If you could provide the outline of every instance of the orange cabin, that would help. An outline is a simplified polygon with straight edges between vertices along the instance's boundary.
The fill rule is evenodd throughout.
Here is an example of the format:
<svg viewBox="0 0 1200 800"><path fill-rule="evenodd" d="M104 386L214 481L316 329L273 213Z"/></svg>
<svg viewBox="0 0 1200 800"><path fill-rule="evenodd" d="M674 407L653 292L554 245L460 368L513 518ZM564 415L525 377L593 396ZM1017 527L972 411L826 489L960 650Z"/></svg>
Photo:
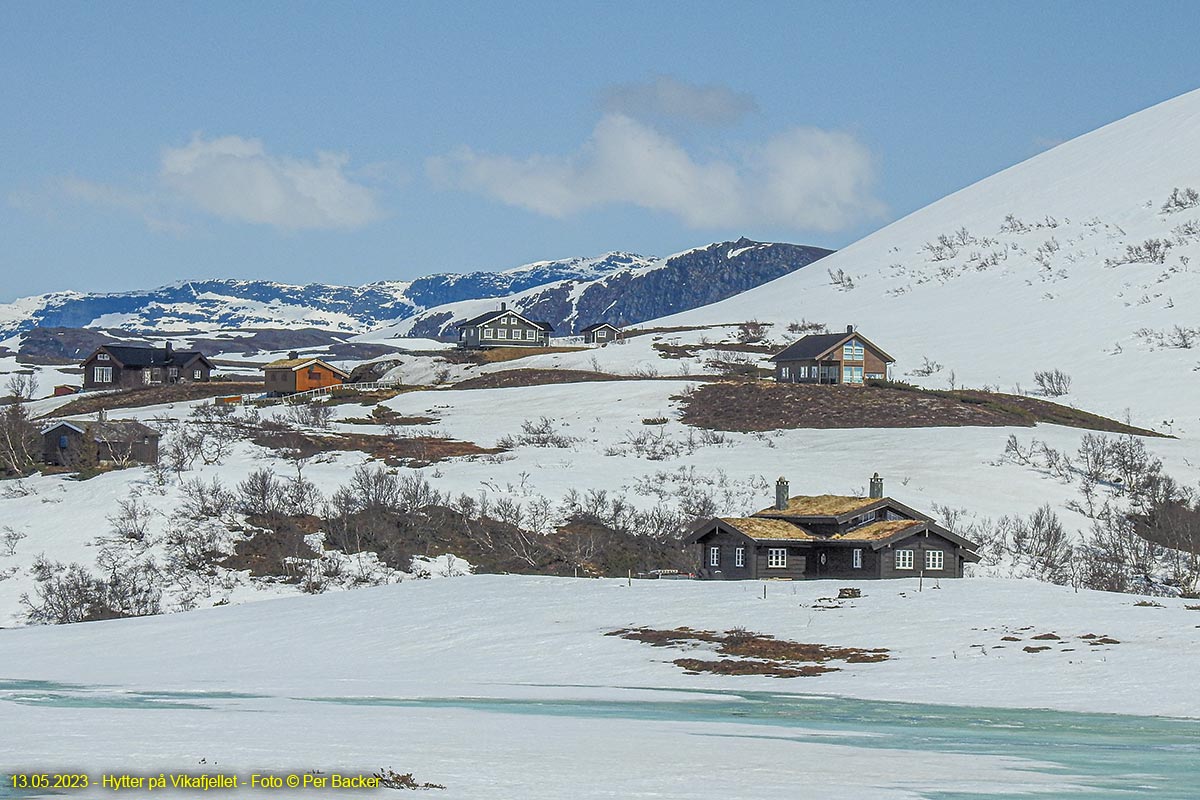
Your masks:
<svg viewBox="0 0 1200 800"><path fill-rule="evenodd" d="M264 366L264 390L270 394L293 394L343 383L349 377L348 373L317 358L288 358L269 363Z"/></svg>

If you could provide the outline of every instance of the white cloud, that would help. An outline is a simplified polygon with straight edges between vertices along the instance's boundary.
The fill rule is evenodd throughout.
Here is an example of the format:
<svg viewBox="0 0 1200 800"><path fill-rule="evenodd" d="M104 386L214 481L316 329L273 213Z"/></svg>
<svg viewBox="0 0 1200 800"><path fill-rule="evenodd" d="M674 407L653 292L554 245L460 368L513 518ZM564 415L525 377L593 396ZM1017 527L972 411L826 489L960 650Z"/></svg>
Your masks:
<svg viewBox="0 0 1200 800"><path fill-rule="evenodd" d="M505 203L557 218L611 204L627 204L675 215L693 229L768 224L813 231L838 231L884 211L873 193L874 161L868 149L848 133L799 127L723 158L701 161L689 154L678 142L623 114L606 114L575 155L518 158L480 154L466 148L426 162L430 175L443 183L494 197Z"/></svg>
<svg viewBox="0 0 1200 800"><path fill-rule="evenodd" d="M139 217L152 229L179 233L188 229L187 221L198 211L227 220L292 230L309 229L359 228L383 216L371 189L346 174L347 157L319 152L314 161L269 155L260 140L229 136L209 140L197 135L185 146L164 149L157 174L139 181L142 188L134 189L72 177L51 179L41 190L10 193L7 200L11 206L51 213L65 203L81 203Z"/></svg>
<svg viewBox="0 0 1200 800"><path fill-rule="evenodd" d="M160 176L165 186L176 195L208 213L225 219L289 229L320 228L357 228L378 219L381 215L372 190L347 178L344 169L348 159L344 156L319 152L315 161L269 155L260 140L229 136L208 140L197 134L186 146L166 149L162 154Z"/></svg>
<svg viewBox="0 0 1200 800"><path fill-rule="evenodd" d="M604 111L641 119L651 118L674 119L705 125L725 125L734 123L758 108L753 96L722 86L689 84L670 76L658 76L648 82L619 84L607 88L601 93L600 102Z"/></svg>

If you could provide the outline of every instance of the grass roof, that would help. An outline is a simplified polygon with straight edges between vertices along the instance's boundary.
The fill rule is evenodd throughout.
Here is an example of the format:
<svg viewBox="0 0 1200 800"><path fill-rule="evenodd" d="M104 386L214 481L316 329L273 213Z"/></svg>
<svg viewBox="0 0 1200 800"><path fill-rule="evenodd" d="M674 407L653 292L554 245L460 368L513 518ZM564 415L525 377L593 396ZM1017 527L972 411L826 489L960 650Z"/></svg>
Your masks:
<svg viewBox="0 0 1200 800"><path fill-rule="evenodd" d="M752 539L761 540L816 541L821 539L800 526L781 520L753 517L749 518L721 518L721 522L737 530Z"/></svg>
<svg viewBox="0 0 1200 800"><path fill-rule="evenodd" d="M887 520L875 522L846 532L832 535L828 539L836 541L852 541L875 542L889 539L896 534L911 528L924 526L924 521L918 520Z"/></svg>
<svg viewBox="0 0 1200 800"><path fill-rule="evenodd" d="M879 502L880 498L827 495L813 496L796 496L789 498L786 510L781 510L771 507L756 512L755 517L769 517L840 516L864 509Z"/></svg>

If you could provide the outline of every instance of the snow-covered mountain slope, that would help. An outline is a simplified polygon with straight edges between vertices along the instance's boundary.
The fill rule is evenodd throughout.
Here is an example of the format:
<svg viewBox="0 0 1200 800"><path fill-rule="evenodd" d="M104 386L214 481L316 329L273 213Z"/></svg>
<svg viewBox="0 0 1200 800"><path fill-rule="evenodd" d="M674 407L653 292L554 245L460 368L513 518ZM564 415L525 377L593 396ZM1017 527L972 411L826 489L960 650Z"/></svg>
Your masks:
<svg viewBox="0 0 1200 800"><path fill-rule="evenodd" d="M284 328L303 327L358 332L411 315L429 307L469 298L503 296L560 280L593 280L614 272L653 263L653 259L623 252L613 252L597 257L541 261L506 270L432 275L412 281L386 281L357 287L320 284L292 285L265 281L223 280L188 281L147 291L92 294L61 292L24 298L0 306L0 338L35 327L101 327L143 332L268 327Z"/></svg>
<svg viewBox="0 0 1200 800"><path fill-rule="evenodd" d="M793 244L756 242L743 238L733 242L723 242L695 248L652 263L634 263L593 280L567 279L532 288L504 298L509 304L531 318L551 322L558 334L573 334L592 323L603 322L624 326L731 297L748 289L800 269L831 253L827 249ZM453 335L453 323L497 307L494 299L457 302L430 308L374 335L410 335L431 337Z"/></svg>
<svg viewBox="0 0 1200 800"><path fill-rule="evenodd" d="M1068 400L1120 417L1127 407L1136 420L1149 425L1200 417L1200 150L1200 92L1195 90L1059 146L942 199L825 258L816 267L798 271L716 304L654 321L660 325L700 325L756 319L774 323L771 338L782 338L789 322L804 320L826 323L835 331L852 324L898 359L895 376L943 387L951 383L1032 389L1034 371L1060 369L1074 379ZM924 364L933 371L926 377L915 376Z"/></svg>

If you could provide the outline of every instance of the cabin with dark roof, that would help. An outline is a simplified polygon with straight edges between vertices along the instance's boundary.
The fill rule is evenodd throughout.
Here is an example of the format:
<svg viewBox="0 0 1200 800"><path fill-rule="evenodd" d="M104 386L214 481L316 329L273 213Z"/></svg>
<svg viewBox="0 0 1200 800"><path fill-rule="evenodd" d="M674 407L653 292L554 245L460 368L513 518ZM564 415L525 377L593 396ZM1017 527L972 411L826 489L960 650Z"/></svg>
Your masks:
<svg viewBox="0 0 1200 800"><path fill-rule="evenodd" d="M584 337L584 343L589 344L598 344L602 345L621 340L623 336L621 329L607 322L603 322L590 325L580 330L580 334Z"/></svg>
<svg viewBox="0 0 1200 800"><path fill-rule="evenodd" d="M107 420L102 413L99 420L88 422L61 421L42 428L44 462L54 465L75 468L113 465L122 467L134 464L151 464L157 462L160 433L136 420Z"/></svg>
<svg viewBox="0 0 1200 800"><path fill-rule="evenodd" d="M696 525L683 542L696 548L701 563L699 578L720 580L837 578L846 579L876 579L920 576L954 578L963 577L965 563L978 561L977 545L937 524L932 518L883 495L883 481L877 473L871 479L869 497L826 495L789 497L788 481L781 477L777 483L775 504L748 517L711 519Z"/></svg>
<svg viewBox="0 0 1200 800"><path fill-rule="evenodd" d="M290 352L288 358L276 360L263 366L265 392L272 396L288 395L341 384L349 378L349 373L316 357L301 358L294 352Z"/></svg>
<svg viewBox="0 0 1200 800"><path fill-rule="evenodd" d="M548 322L533 320L508 307L503 301L498 309L455 324L458 331L458 348L475 349L501 347L547 347L553 328Z"/></svg>
<svg viewBox="0 0 1200 800"><path fill-rule="evenodd" d="M862 385L866 379L888 379L891 364L896 360L855 330L854 326L848 326L844 333L812 334L801 338L770 359L775 365L776 382Z"/></svg>
<svg viewBox="0 0 1200 800"><path fill-rule="evenodd" d="M169 342L162 348L113 345L102 345L83 361L83 389L127 389L195 381L209 381L214 365L200 351L176 351Z"/></svg>

